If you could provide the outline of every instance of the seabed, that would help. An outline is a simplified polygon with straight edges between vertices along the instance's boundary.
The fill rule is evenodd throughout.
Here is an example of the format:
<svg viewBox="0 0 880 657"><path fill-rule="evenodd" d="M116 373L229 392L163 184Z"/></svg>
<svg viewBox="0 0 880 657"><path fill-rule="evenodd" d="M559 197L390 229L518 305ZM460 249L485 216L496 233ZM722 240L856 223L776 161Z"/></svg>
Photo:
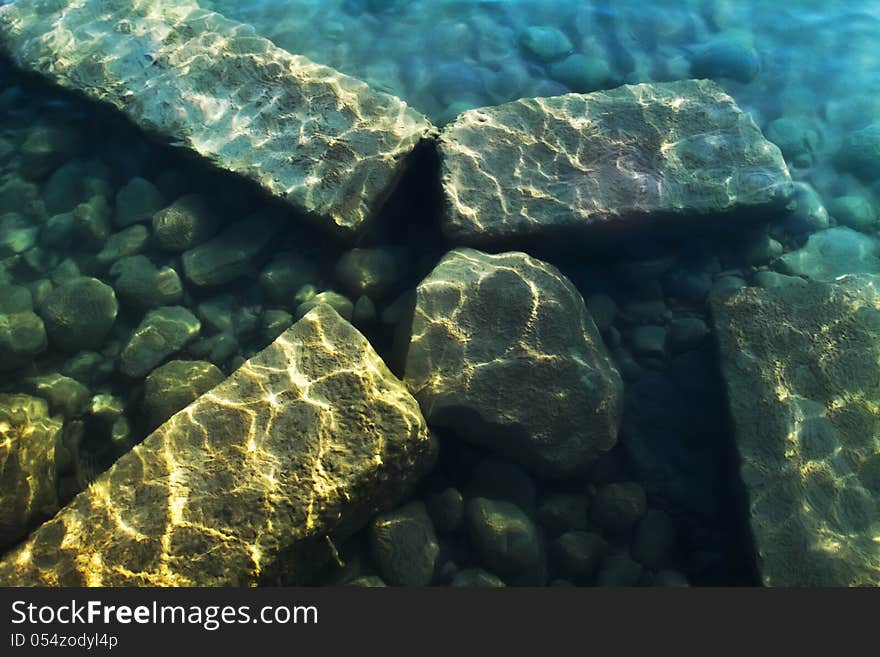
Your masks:
<svg viewBox="0 0 880 657"><path fill-rule="evenodd" d="M877 43L880 9L872 0L839 12L805 1L768 19L722 1L678 2L646 13L636 3L371 1L18 0L0 4L0 516L0 586L702 586L879 586L880 580L880 111ZM819 64L804 57L818 46L846 53Z"/></svg>

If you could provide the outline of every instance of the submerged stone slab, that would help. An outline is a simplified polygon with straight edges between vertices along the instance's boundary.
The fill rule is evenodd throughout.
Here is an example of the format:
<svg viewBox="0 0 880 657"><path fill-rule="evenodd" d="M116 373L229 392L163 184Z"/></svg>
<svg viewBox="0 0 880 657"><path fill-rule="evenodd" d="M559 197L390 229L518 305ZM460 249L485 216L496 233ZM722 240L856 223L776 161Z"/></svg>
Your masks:
<svg viewBox="0 0 880 657"><path fill-rule="evenodd" d="M747 288L730 298L712 302L715 328L720 344L722 370L727 388L759 571L765 586L880 586L880 278L862 275L844 277L839 283L813 283L769 289Z"/></svg>
<svg viewBox="0 0 880 657"><path fill-rule="evenodd" d="M649 219L675 219L716 215L736 210L754 212L782 208L790 192L791 179L779 149L765 139L751 117L739 109L732 98L709 80L691 80L668 83L634 85L585 95L571 94L548 98L524 99L494 107L467 111L441 133L442 174L447 206L445 230L454 239L474 244L573 234L594 235L601 229L633 230Z"/></svg>
<svg viewBox="0 0 880 657"><path fill-rule="evenodd" d="M353 234L381 204L401 173L402 160L431 129L428 120L397 98L372 90L364 83L301 56L290 54L253 33L253 29L199 8L193 0L58 0L0 5L0 46L23 68L43 74L56 83L118 108L140 125L206 157L220 167L245 176L340 233Z"/></svg>
<svg viewBox="0 0 880 657"><path fill-rule="evenodd" d="M566 477L580 473L616 442L622 407L622 382L579 292L555 267L520 252L491 255L463 247L448 253L418 287L411 339L406 359L405 380L431 425L447 427L470 441L491 446L544 477Z"/></svg>
<svg viewBox="0 0 880 657"><path fill-rule="evenodd" d="M316 563L329 554L329 541L340 541L366 523L376 512L396 506L409 487L433 465L434 447L417 404L363 337L328 306L318 306L225 381L168 420L0 562L0 583L5 585L206 586L307 581Z"/></svg>

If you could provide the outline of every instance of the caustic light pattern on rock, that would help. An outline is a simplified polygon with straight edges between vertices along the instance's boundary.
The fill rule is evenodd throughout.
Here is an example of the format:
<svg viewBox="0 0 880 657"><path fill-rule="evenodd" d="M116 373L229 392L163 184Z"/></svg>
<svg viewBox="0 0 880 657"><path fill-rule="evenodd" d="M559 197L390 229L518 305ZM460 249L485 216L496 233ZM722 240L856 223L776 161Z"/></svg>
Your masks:
<svg viewBox="0 0 880 657"><path fill-rule="evenodd" d="M780 287L771 289L746 288L731 298L714 301L713 313L720 346L722 370L726 383L756 549L759 572L766 586L880 586L880 441L877 437L880 424L880 279L870 276L847 276L838 283Z"/></svg>
<svg viewBox="0 0 880 657"><path fill-rule="evenodd" d="M359 333L327 306L319 306L218 386L175 415L0 562L0 581L7 585L149 585L172 586L250 585L274 581L301 582L312 574L321 554L327 553L326 539L341 540L366 523L376 512L392 507L408 492L408 488L433 465L434 446L416 402Z"/></svg>
<svg viewBox="0 0 880 657"><path fill-rule="evenodd" d="M520 100L495 107L468 110L441 133L440 144L447 209L445 230L451 237L471 244L591 231L606 223L622 228L645 221L648 216L705 216L740 209L760 210L781 209L790 192L791 179L779 149L765 139L751 117L739 109L732 99L710 80L689 80L680 82L626 86L609 91Z"/></svg>
<svg viewBox="0 0 880 657"><path fill-rule="evenodd" d="M622 410L622 382L578 291L555 267L520 252L489 255L470 248L451 251L418 287L411 341L406 360L405 381L422 407L429 423L450 427L468 439L489 444L542 475L554 477L575 475L615 444Z"/></svg>
<svg viewBox="0 0 880 657"><path fill-rule="evenodd" d="M116 107L140 125L210 159L221 168L240 173L337 232L352 235L377 210L399 177L404 159L431 129L427 119L393 96L374 91L360 81L298 55L292 55L253 33L253 29L202 9L192 0L90 0L18 3L5 7L0 25L0 44L23 68L39 72L59 84Z"/></svg>

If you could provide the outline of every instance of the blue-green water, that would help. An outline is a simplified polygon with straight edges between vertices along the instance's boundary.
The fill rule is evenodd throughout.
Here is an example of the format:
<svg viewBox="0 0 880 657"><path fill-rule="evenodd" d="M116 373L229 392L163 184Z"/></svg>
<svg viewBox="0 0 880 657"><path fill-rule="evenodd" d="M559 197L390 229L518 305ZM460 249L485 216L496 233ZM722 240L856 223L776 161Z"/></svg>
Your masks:
<svg viewBox="0 0 880 657"><path fill-rule="evenodd" d="M201 5L247 23L281 47L336 68L398 96L442 124L469 107L494 105L519 98L612 88L621 84L705 77L715 79L753 116L772 141L781 146L796 178L808 182L827 195L867 194L876 205L874 194L847 176L837 176L830 159L844 135L876 121L880 113L880 4L874 0L833 3L805 0L789 3L708 0L606 1L545 0L490 1L250 0L246 1L204 0Z"/></svg>
<svg viewBox="0 0 880 657"><path fill-rule="evenodd" d="M880 270L880 177L846 155L845 142L880 120L880 1L767 3L712 0L636 2L393 0L201 0L201 5L247 24L277 44L398 96L442 126L467 109L528 97L592 92L634 83L712 77L729 93L781 150L798 188L789 212L756 229L630 239L607 252L541 249L540 256L558 266L584 297L624 383L621 441L581 477L559 482L539 477L488 448L463 442L443 430L437 466L411 496L426 505L436 530L432 584L757 584L758 578L744 510L707 298L743 287ZM359 288L350 245L333 241L243 182L157 143L118 116L14 71L4 59L0 67L0 393L44 398L60 432L52 489L61 507L178 408L180 398L164 399L147 378L170 360L191 363L187 374L202 392L265 347L321 297L354 322L398 376L403 373L400 346L414 289L452 246L439 230L443 206L436 160L423 152L358 246L369 250L380 282L367 293ZM240 268L217 284L197 285L184 274L183 254L195 247L163 244L156 217L182 200L202 218ZM499 516L537 555L519 572L495 573L462 518L463 507L477 499L499 500L516 508ZM119 300L118 312L97 340L87 339L103 319L100 293L84 305L83 336L57 329L35 341L55 291L84 276L100 282ZM144 368L127 367L121 356L156 307L184 307L200 325L195 334ZM385 574L368 527L339 548L346 566L314 574L318 583L374 583ZM250 244L257 213L274 217L272 238ZM43 512L0 547L2 551L52 513ZM812 238L820 258L791 259ZM593 508L600 502L617 514L610 519Z"/></svg>

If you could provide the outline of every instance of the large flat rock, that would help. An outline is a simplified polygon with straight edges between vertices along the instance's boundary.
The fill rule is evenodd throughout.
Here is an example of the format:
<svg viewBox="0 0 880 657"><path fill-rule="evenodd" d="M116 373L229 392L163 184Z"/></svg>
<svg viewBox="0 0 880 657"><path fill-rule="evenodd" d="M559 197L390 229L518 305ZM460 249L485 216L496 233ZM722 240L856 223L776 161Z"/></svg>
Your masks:
<svg viewBox="0 0 880 657"><path fill-rule="evenodd" d="M447 203L445 230L454 239L471 244L518 243L530 237L595 236L602 230L636 230L649 220L699 219L741 210L746 217L782 208L790 193L791 179L779 149L765 139L751 117L712 81L690 80L679 82L625 86L609 91L520 100L494 107L467 111L441 133L443 186Z"/></svg>
<svg viewBox="0 0 880 657"><path fill-rule="evenodd" d="M199 8L194 0L41 0L0 6L0 45L22 68L40 73L56 83L118 108L138 124L213 161L218 166L245 176L338 232L352 234L378 209L400 175L403 159L430 130L429 121L395 97L374 91L363 82L280 49L253 33L253 29Z"/></svg>
<svg viewBox="0 0 880 657"><path fill-rule="evenodd" d="M321 304L223 382L172 417L0 562L0 583L5 585L208 586L307 581L322 556L329 554L329 540L339 541L367 522L373 514L397 504L410 486L432 465L435 449L417 404L400 381L393 376L363 336L327 306Z"/></svg>
<svg viewBox="0 0 880 657"><path fill-rule="evenodd" d="M728 300L713 302L714 323L720 344L722 370L727 387L759 571L764 584L774 586L825 586L880 585L880 309L880 277L847 276L838 283L814 283L770 289L747 288Z"/></svg>

